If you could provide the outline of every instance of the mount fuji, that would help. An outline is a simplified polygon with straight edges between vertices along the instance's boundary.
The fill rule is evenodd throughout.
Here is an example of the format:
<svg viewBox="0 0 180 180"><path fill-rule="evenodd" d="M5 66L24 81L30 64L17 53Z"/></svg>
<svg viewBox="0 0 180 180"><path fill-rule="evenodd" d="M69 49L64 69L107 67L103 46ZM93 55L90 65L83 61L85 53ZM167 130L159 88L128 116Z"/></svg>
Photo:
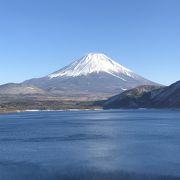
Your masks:
<svg viewBox="0 0 180 180"><path fill-rule="evenodd" d="M37 78L28 80L22 83L25 84L30 84L47 91L56 95L70 99L104 99L111 96L122 92L140 85L158 85L151 81L146 79L130 70L124 67L105 55L101 53L90 53L85 56L75 61L69 65L53 73L41 78Z"/></svg>

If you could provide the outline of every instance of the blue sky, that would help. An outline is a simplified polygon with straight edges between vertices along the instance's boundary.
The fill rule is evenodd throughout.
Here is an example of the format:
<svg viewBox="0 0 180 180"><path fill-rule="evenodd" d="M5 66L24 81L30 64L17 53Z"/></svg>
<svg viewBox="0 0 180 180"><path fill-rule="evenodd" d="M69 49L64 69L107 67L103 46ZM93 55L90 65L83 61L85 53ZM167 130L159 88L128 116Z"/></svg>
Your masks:
<svg viewBox="0 0 180 180"><path fill-rule="evenodd" d="M19 82L34 77L41 77L59 69L76 59L90 52L102 52L114 59L124 66L149 79L167 85L180 79L180 0L25 0L0 0L0 84L11 82Z"/></svg>

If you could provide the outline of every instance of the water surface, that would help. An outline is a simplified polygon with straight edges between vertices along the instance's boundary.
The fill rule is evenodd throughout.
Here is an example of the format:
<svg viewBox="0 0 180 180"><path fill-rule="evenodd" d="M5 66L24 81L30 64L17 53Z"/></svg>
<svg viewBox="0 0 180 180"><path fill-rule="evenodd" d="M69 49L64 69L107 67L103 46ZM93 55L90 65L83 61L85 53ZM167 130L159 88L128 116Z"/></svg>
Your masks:
<svg viewBox="0 0 180 180"><path fill-rule="evenodd" d="M62 179L74 180L79 179L96 180L141 179L180 179L180 111L172 110L108 110L106 111L73 111L51 112L29 112L0 115L0 180L64 180Z"/></svg>

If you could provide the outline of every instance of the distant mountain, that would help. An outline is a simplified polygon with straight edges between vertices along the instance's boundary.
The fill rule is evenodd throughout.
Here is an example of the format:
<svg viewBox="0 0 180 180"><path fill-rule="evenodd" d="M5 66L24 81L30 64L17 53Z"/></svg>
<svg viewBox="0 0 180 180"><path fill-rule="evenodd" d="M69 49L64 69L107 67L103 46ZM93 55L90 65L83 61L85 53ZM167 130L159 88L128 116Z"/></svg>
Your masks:
<svg viewBox="0 0 180 180"><path fill-rule="evenodd" d="M72 97L66 98L52 94L42 89L29 84L24 84L8 83L10 84L1 85L0 88L0 113L3 112L12 112L22 110L37 110L35 109L42 110L52 110L73 109L89 109L95 107L93 102L90 101L86 102L76 99L76 101L73 101Z"/></svg>
<svg viewBox="0 0 180 180"><path fill-rule="evenodd" d="M25 81L24 84L31 84L38 87L50 92L51 93L74 98L81 99L84 97L88 99L100 99L109 97L113 95L124 91L140 85L154 85L157 84L140 76L128 69L117 63L105 55L100 53L91 53L75 61L71 64L47 76L40 78L33 79Z"/></svg>
<svg viewBox="0 0 180 180"><path fill-rule="evenodd" d="M167 87L157 86L140 86L124 92L118 95L112 97L105 101L104 106L105 109L122 108L180 108L180 81L177 82Z"/></svg>
<svg viewBox="0 0 180 180"><path fill-rule="evenodd" d="M33 85L24 84L8 83L10 84L1 85L0 88L0 95L26 95L39 94L43 94L43 95L47 93L46 91L37 87Z"/></svg>

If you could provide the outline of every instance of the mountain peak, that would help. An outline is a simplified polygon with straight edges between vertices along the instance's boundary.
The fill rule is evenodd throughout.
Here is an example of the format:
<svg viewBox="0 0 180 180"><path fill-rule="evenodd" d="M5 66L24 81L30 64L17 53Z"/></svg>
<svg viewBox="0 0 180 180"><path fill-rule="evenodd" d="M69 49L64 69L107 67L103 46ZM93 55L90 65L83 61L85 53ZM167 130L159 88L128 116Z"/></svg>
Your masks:
<svg viewBox="0 0 180 180"><path fill-rule="evenodd" d="M132 71L124 67L102 53L90 53L86 55L78 60L75 61L71 64L60 70L53 73L48 76L50 79L54 78L61 77L65 76L70 77L82 76L83 75L85 76L92 73L97 73L104 72L116 77L122 79L122 74L126 75L127 76L132 77L134 76Z"/></svg>
<svg viewBox="0 0 180 180"><path fill-rule="evenodd" d="M96 60L94 59L99 60L105 58L105 59L108 58L104 53L96 53L90 52L92 53L88 53L88 54L83 57L85 57L91 60Z"/></svg>
<svg viewBox="0 0 180 180"><path fill-rule="evenodd" d="M89 57L96 56L107 56L103 53L95 52L91 52L86 55L87 56L91 56Z"/></svg>

